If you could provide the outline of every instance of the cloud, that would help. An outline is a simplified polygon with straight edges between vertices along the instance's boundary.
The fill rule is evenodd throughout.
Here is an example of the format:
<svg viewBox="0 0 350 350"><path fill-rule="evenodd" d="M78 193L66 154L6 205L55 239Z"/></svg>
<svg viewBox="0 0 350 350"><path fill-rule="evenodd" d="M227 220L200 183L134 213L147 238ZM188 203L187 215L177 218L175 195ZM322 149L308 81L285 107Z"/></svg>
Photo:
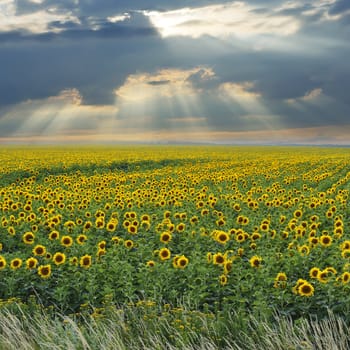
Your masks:
<svg viewBox="0 0 350 350"><path fill-rule="evenodd" d="M346 124L349 116L350 64L345 58L350 55L348 16L346 5L340 1L326 0L315 1L304 0L287 2L252 0L238 2L226 1L153 1L149 0L125 1L104 0L98 1L7 0L0 3L0 74L0 129L3 135L25 131L48 138L56 124L60 133L69 132L92 134L98 135L109 130L121 135L128 130L136 134L172 131L174 135L180 128L206 135L209 131L217 133L265 131L288 129L325 127L330 121L337 126Z"/></svg>
<svg viewBox="0 0 350 350"><path fill-rule="evenodd" d="M329 14L334 15L336 15L346 11L350 10L350 2L347 0L338 0L330 7L329 12Z"/></svg>
<svg viewBox="0 0 350 350"><path fill-rule="evenodd" d="M189 8L185 8L169 11L146 11L144 12L150 19L153 24L160 32L163 37L176 36L189 36L195 38L205 35L210 35L216 37L226 37L232 35L239 37L243 37L262 34L271 34L284 36L294 34L299 28L299 22L297 17L287 16L276 14L272 11L264 16L253 12L251 7L243 2L231 2L233 3L213 5L203 7Z"/></svg>

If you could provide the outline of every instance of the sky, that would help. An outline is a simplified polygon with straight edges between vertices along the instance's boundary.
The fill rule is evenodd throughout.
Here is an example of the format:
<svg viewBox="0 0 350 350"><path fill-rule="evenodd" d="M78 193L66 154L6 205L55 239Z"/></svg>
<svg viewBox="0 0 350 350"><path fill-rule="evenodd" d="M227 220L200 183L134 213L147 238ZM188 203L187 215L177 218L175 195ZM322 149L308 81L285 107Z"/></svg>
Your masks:
<svg viewBox="0 0 350 350"><path fill-rule="evenodd" d="M350 0L301 0L297 1L263 0L230 1L220 0L60 0L0 0L0 143L114 143L125 142L150 143L279 144L327 144L350 145Z"/></svg>

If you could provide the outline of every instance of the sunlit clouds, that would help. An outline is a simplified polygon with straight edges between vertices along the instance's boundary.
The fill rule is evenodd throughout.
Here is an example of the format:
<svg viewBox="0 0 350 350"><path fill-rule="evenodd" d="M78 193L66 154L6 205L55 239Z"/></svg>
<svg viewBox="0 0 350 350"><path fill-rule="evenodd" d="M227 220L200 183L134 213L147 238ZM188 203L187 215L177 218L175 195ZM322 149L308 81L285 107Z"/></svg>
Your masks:
<svg viewBox="0 0 350 350"><path fill-rule="evenodd" d="M33 33L42 33L48 31L49 24L54 21L63 22L72 22L79 23L79 19L69 11L63 13L58 11L56 7L52 6L44 10L38 10L32 13L20 14L21 15L16 14L16 2L12 0L2 0L0 3L0 32L4 32L14 30L22 30ZM35 4L39 4L42 2L38 0L32 2ZM54 31L60 31L57 27Z"/></svg>
<svg viewBox="0 0 350 350"><path fill-rule="evenodd" d="M185 8L177 10L165 12L159 12L153 11L149 12L145 12L150 18L155 27L159 29L163 37L183 35L196 38L202 35L209 35L217 37L227 37L231 35L239 37L243 37L260 34L271 34L285 36L295 33L299 28L299 22L297 18L275 14L262 15L253 11L253 7L248 5L244 2L233 2L231 3L194 8Z"/></svg>

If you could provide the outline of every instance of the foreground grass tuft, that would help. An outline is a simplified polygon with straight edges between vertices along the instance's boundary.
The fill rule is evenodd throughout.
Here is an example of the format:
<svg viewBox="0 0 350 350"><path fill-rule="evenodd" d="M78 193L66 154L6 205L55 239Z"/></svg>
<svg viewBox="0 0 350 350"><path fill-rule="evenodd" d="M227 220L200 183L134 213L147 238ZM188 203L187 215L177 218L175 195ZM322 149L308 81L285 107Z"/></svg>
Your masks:
<svg viewBox="0 0 350 350"><path fill-rule="evenodd" d="M7 350L65 349L70 350L147 349L151 350L164 349L212 350L217 349L237 350L262 349L275 350L320 349L344 350L349 349L350 330L343 319L329 312L328 317L321 320L313 320L301 319L294 321L288 317L276 316L269 321L250 316L244 320L239 315L232 313L213 317L199 312L182 308L180 317L190 320L186 326L179 321L174 323L172 317L149 318L138 308L127 306L109 312L108 316L88 316L81 318L54 315L39 310L31 314L19 306L17 310L4 309L0 310L0 349ZM189 317L192 313L196 315L192 325Z"/></svg>

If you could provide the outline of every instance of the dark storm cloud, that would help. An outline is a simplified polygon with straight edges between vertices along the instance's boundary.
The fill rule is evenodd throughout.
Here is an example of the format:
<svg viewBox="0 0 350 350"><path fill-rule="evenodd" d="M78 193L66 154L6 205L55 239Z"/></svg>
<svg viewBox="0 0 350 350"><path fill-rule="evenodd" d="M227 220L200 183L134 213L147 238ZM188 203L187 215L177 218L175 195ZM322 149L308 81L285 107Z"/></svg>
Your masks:
<svg viewBox="0 0 350 350"><path fill-rule="evenodd" d="M49 23L48 27L51 29L56 28L62 29L59 33L54 32L34 33L23 30L18 30L0 33L0 43L14 43L18 41L49 41L71 39L71 40L92 39L98 39L121 38L126 39L131 37L159 35L158 34L157 30L149 24L149 22L145 20L143 25L137 22L134 18L146 18L142 15L138 14L134 14L131 18L121 22L114 23L106 21L100 21L97 28L93 29L79 25L73 22L62 22L56 21Z"/></svg>
<svg viewBox="0 0 350 350"><path fill-rule="evenodd" d="M135 0L131 1L127 0L119 0L81 1L76 5L73 1L67 0L58 1L54 0L45 0L40 4L36 4L28 0L17 0L16 5L18 14L24 14L52 7L60 9L62 11L70 11L79 16L84 16L105 17L117 14L131 11L150 10L164 11L187 7L197 7L218 4L229 3L233 0L179 0L175 1L153 0Z"/></svg>
<svg viewBox="0 0 350 350"><path fill-rule="evenodd" d="M114 104L115 96L113 90L122 84L128 75L139 69L147 70L154 67L162 59L163 43L152 26L137 27L140 22L140 14L137 14L123 24L106 23L97 30L85 29L66 30L57 34L53 33L31 34L20 31L0 34L0 42L7 44L0 46L0 65L1 69L0 90L0 106L16 103L29 99L41 99L56 95L62 90L68 88L77 88L83 96L83 102L87 104ZM154 58L154 52L158 52L160 58ZM148 19L144 18L143 23ZM131 25L136 22L136 26Z"/></svg>
<svg viewBox="0 0 350 350"><path fill-rule="evenodd" d="M329 13L333 15L341 13L350 9L350 1L348 0L338 0L332 5L329 11Z"/></svg>
<svg viewBox="0 0 350 350"><path fill-rule="evenodd" d="M172 81L168 80L157 80L153 81L149 81L146 83L153 86L166 85L167 85Z"/></svg>

